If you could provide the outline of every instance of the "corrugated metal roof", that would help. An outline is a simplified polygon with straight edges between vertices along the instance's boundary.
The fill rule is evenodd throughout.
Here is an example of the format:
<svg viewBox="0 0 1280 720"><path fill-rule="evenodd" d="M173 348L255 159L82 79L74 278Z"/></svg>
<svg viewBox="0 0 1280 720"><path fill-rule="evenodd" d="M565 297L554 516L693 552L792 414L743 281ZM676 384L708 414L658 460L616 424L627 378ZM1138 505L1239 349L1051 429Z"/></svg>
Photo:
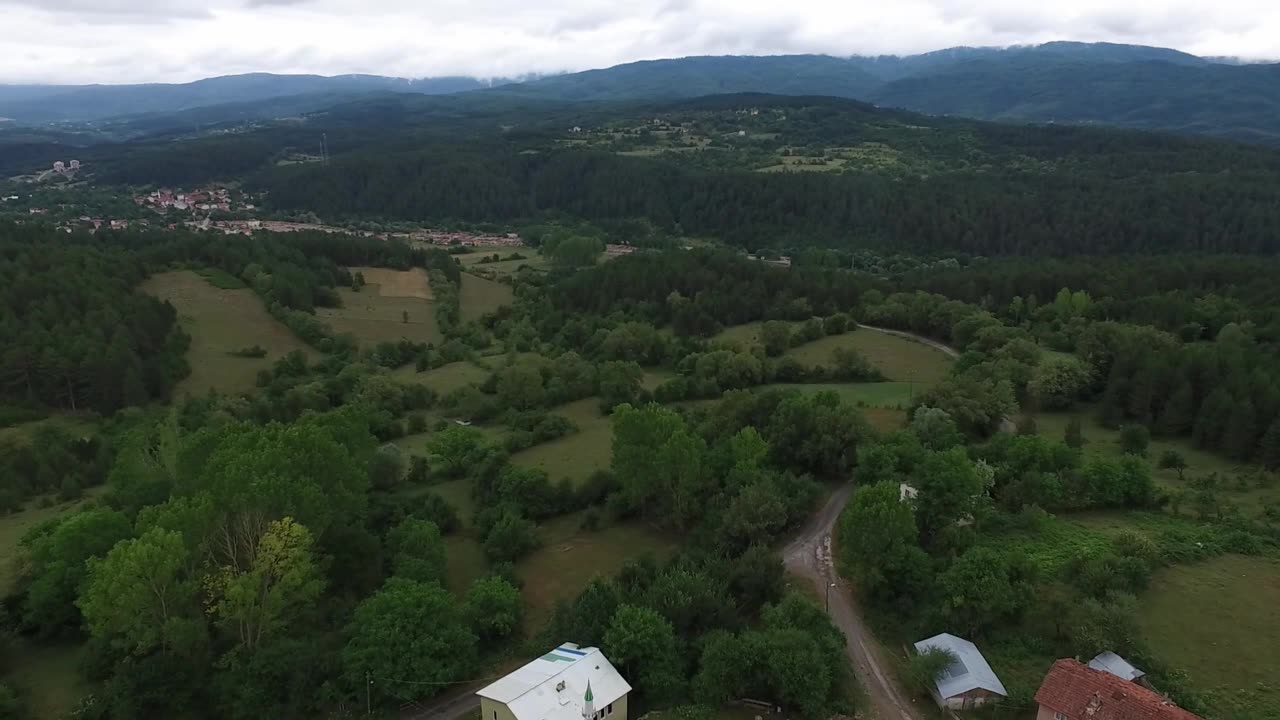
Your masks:
<svg viewBox="0 0 1280 720"><path fill-rule="evenodd" d="M621 676L598 648L582 647L572 643L565 643L477 692L477 695L505 704L519 720L582 720L582 707L584 696L590 683L595 710L601 710L630 691L631 687Z"/></svg>
<svg viewBox="0 0 1280 720"><path fill-rule="evenodd" d="M937 648L948 650L956 656L956 662L951 665L936 682L938 693L944 700L979 688L1007 696L1007 691L988 663L973 643L948 633L943 633L915 643L916 651L922 653L928 649Z"/></svg>
<svg viewBox="0 0 1280 720"><path fill-rule="evenodd" d="M1137 668L1120 656L1111 651L1105 651L1092 659L1088 664L1090 668L1107 672L1124 680L1133 681L1144 676L1145 672Z"/></svg>

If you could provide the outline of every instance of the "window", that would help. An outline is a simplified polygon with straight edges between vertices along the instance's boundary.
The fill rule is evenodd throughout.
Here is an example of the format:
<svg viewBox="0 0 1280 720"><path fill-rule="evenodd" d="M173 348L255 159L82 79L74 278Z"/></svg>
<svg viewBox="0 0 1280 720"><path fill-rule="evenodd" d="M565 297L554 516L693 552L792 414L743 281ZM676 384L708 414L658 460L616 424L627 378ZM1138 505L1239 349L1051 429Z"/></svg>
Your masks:
<svg viewBox="0 0 1280 720"><path fill-rule="evenodd" d="M1054 720L1069 720L1067 716L1060 712L1054 712Z"/></svg>
<svg viewBox="0 0 1280 720"><path fill-rule="evenodd" d="M492 720L497 720L497 714L496 710L493 710L492 713Z"/></svg>
<svg viewBox="0 0 1280 720"><path fill-rule="evenodd" d="M612 715L613 711L613 704L611 703L607 705L606 710L606 715Z"/></svg>

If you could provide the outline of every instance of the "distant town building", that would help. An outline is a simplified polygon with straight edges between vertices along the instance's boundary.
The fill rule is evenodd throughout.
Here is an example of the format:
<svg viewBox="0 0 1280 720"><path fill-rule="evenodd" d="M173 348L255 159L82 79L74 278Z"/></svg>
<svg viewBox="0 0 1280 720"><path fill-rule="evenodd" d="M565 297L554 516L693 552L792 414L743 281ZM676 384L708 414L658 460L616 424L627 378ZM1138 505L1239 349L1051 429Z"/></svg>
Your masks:
<svg viewBox="0 0 1280 720"><path fill-rule="evenodd" d="M53 164L53 172L61 173L65 171L65 167L63 161L55 161Z"/></svg>
<svg viewBox="0 0 1280 720"><path fill-rule="evenodd" d="M69 167L71 171L77 171L81 168L80 161L74 159L69 161Z"/></svg>

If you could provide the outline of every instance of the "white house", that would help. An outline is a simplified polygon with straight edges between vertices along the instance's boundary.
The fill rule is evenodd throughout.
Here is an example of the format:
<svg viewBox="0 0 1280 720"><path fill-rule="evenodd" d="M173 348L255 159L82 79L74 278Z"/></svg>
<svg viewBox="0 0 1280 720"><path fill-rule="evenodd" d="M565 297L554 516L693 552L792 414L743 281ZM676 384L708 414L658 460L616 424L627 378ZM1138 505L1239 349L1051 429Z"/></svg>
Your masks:
<svg viewBox="0 0 1280 720"><path fill-rule="evenodd" d="M988 663L972 642L947 633L943 633L914 644L917 652L923 653L932 649L943 649L951 652L956 659L936 681L932 694L939 706L952 709L969 709L978 707L992 700L1007 697L1007 691Z"/></svg>
<svg viewBox="0 0 1280 720"><path fill-rule="evenodd" d="M565 643L477 692L481 700L481 720L627 720L627 697L631 687L598 648Z"/></svg>

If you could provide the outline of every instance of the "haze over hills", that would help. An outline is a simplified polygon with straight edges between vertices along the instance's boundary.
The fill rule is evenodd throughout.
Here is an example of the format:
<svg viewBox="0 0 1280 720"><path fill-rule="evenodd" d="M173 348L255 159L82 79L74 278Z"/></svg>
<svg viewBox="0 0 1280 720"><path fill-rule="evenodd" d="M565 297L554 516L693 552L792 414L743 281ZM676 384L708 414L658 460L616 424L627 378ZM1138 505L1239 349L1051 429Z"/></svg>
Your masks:
<svg viewBox="0 0 1280 720"><path fill-rule="evenodd" d="M304 95L335 97L334 103L366 92L400 92L424 94L447 94L489 87L488 82L466 77L442 77L415 79L396 78L373 75L344 75L328 77L315 75L287 75L254 73L210 78L183 84L93 85L79 86L0 85L0 116L28 122L84 121L152 113L171 113L203 107Z"/></svg>
<svg viewBox="0 0 1280 720"><path fill-rule="evenodd" d="M0 86L0 116L34 124L58 121L99 121L122 116L156 116L154 128L261 119L301 114L387 94L439 95L480 91L498 102L502 97L567 102L647 100L745 92L846 97L923 112L1007 121L1099 124L1200 134L1253 142L1280 143L1280 64L1249 64L1199 57L1171 49L1101 43L1052 42L1041 45L1000 48L957 47L918 55L838 58L824 55L692 57L635 62L608 68L511 82L462 77L410 79L366 75L322 76L253 74L214 78L181 85L70 86Z"/></svg>

